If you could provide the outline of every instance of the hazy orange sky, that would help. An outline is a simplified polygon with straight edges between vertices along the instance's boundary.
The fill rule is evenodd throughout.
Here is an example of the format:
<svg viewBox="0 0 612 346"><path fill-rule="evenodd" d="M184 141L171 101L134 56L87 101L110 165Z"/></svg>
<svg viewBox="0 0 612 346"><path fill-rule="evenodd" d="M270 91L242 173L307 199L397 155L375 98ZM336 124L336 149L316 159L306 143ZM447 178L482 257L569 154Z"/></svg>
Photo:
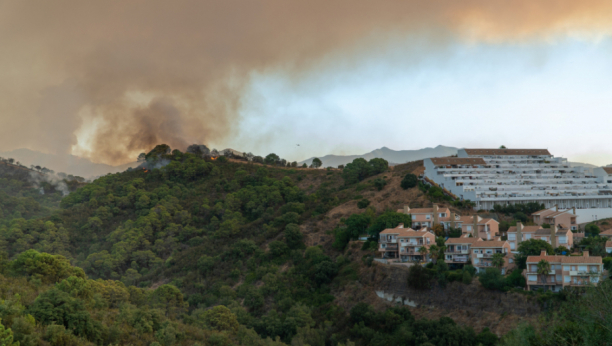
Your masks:
<svg viewBox="0 0 612 346"><path fill-rule="evenodd" d="M118 164L133 161L137 155L161 141L181 150L193 142L221 148L230 147L263 155L273 151L292 161L332 153L362 153L384 145L396 149L413 149L440 144L461 147L546 147L557 155L599 164L612 163L612 149L608 147L611 124L609 104L611 68L607 66L611 56L612 1L357 1L353 0L321 1L91 1L0 1L0 152L23 147L50 153L72 153L103 163Z"/></svg>

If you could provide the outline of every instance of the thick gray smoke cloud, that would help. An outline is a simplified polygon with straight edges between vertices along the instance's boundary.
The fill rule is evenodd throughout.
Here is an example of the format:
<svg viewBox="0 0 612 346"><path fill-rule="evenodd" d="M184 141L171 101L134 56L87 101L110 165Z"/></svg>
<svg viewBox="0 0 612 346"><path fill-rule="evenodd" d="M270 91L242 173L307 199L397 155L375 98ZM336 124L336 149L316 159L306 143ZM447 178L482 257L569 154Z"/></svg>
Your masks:
<svg viewBox="0 0 612 346"><path fill-rule="evenodd" d="M608 34L612 25L612 3L608 1L535 1L527 0L505 1L425 1L419 0L391 1L315 0L311 1L261 0L160 1L14 1L0 2L0 92L3 96L0 102L0 146L6 150L24 146L38 150L65 153L76 150L98 162L116 164L133 161L138 154L161 142L183 150L187 143L206 143L227 138L240 120L238 116L243 91L251 73L281 72L296 78L327 63L349 64L352 60L371 53L391 41L401 42L409 35L427 35L432 47L454 39L491 42L527 40L579 32Z"/></svg>

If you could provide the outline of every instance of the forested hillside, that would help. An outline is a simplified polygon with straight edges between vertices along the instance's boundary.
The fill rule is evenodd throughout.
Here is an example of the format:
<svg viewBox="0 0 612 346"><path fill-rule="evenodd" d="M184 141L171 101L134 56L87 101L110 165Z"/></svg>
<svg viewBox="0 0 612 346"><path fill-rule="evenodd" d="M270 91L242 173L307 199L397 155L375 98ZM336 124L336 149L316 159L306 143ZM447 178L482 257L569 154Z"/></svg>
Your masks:
<svg viewBox="0 0 612 346"><path fill-rule="evenodd" d="M64 182L75 191L64 197L50 186L43 186L45 193L23 197L42 186L30 180L4 175L11 182L13 198L30 198L43 207L38 214L17 214L23 211L5 212L0 225L1 264L0 269L0 343L28 345L305 345L315 346L360 345L496 345L500 338L486 328L473 329L464 319L460 325L432 306L425 311L387 303L375 297L374 288L383 282L418 290L424 298L433 286L442 295L448 282L456 281L452 292L461 292L466 284L479 285L468 270L451 271L442 264L411 272L400 282L386 279L373 260L378 232L401 223L410 226L410 216L394 212L406 202L415 207L445 198L434 189L418 188L415 176L423 164L413 163L389 168L383 159L357 159L342 170L293 168L282 165L241 162L169 150L168 146L159 146L143 157L143 167L102 177L88 184ZM503 341L509 345L551 345L547 333L584 339L583 330L571 329L577 318L590 318L584 309L575 314L576 305L568 305L565 315L556 315L554 323L563 333L548 328L550 323L518 328ZM485 315L513 325L499 330L508 330L517 325L516 316L508 319L495 307ZM569 300L569 296L549 297L533 299L533 304ZM491 302L505 299L502 292L487 294ZM604 339L608 334L601 328L590 334ZM364 243L350 242L366 234L372 240ZM603 296L595 294L581 302L588 304ZM587 326L599 329L597 320Z"/></svg>
<svg viewBox="0 0 612 346"><path fill-rule="evenodd" d="M58 209L63 196L83 185L83 178L62 174L56 175L45 169L37 170L11 163L4 159L0 158L0 227L5 226L13 219L32 219L50 215L54 209Z"/></svg>
<svg viewBox="0 0 612 346"><path fill-rule="evenodd" d="M385 188L386 180L361 182L369 177L388 170L384 159L357 163L344 171L285 168L231 162L223 157L213 161L195 155L158 148L147 155L147 164L158 169L136 169L103 177L78 189L62 199L61 208L46 217L28 220L15 218L2 228L2 248L8 260L3 267L7 287L24 286L2 293L6 303L18 307L9 314L0 309L3 325L11 329L15 339L23 343L30 334L32 344L40 342L56 345L94 343L98 344L171 345L287 344L300 345L424 345L429 340L462 340L461 345L492 344L497 338L489 332L479 334L448 319L429 321L415 319L406 307L377 312L366 304L357 304L347 311L337 304L332 291L358 279L358 265L330 248L310 246L305 226L331 222L326 215L329 210L346 202L365 200L360 194ZM377 228L394 227L405 215L387 212L380 215Z"/></svg>

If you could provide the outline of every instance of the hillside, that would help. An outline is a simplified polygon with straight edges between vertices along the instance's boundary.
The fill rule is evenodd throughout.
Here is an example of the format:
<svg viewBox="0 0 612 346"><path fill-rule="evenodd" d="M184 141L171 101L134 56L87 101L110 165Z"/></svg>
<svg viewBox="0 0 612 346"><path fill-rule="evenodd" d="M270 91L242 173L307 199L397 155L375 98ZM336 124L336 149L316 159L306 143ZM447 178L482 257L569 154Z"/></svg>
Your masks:
<svg viewBox="0 0 612 346"><path fill-rule="evenodd" d="M81 176L87 178L92 178L105 175L109 173L115 173L124 171L128 168L137 166L136 162L118 166L114 166L98 163L94 163L87 159L68 154L64 155L52 154L48 154L23 148L5 152L0 152L0 157L9 158L13 158L25 166L36 165L44 166L56 172L65 172L77 176Z"/></svg>
<svg viewBox="0 0 612 346"><path fill-rule="evenodd" d="M64 195L83 185L74 176L65 176L61 177L32 170L26 167L20 166L6 162L0 160L0 226L9 224L14 219L34 219L51 215L54 211L59 209L60 202Z"/></svg>
<svg viewBox="0 0 612 346"><path fill-rule="evenodd" d="M345 165L357 158L363 158L367 160L375 158L382 158L386 160L392 165L422 160L426 158L451 156L452 155L456 155L458 148L450 147L440 145L434 148L426 148L415 150L401 150L397 151L384 147L372 151L361 155L327 155L319 158L322 162L324 167L338 167L338 165ZM312 164L313 157L300 162L299 165L306 163L308 165Z"/></svg>
<svg viewBox="0 0 612 346"><path fill-rule="evenodd" d="M499 337L520 326L520 321L536 321L544 306L536 297L484 289L476 279L467 283L434 280L429 290L411 289L407 269L371 262L377 251L358 241L343 245L338 240L347 220L356 216L368 218L367 231L374 235L383 228L411 222L407 216L393 212L408 202L413 208L432 205L430 199L417 187L404 190L398 186L406 173L422 173L422 161L387 167L375 159L362 168L370 173L349 184L352 166L343 171L277 167L229 160L224 157L212 160L158 146L146 156L152 169L137 169L105 176L82 186L62 199L60 207L49 214L29 219L10 218L0 223L0 248L8 260L0 268L5 287L14 287L3 293L4 304L21 304L19 309L0 309L3 326L10 327L22 345L46 344L219 345L467 345L496 345ZM452 277L456 272L427 269L428 273ZM356 204L367 200L369 204L364 210Z"/></svg>

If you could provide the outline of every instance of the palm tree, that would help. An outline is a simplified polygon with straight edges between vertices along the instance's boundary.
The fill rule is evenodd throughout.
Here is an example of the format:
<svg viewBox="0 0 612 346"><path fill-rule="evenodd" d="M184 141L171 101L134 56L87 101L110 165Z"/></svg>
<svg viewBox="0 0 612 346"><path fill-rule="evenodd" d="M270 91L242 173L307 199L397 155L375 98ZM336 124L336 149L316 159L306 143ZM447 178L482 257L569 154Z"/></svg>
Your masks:
<svg viewBox="0 0 612 346"><path fill-rule="evenodd" d="M505 262L504 257L502 253L496 253L494 254L493 254L491 262L494 267L500 268L503 266Z"/></svg>
<svg viewBox="0 0 612 346"><path fill-rule="evenodd" d="M438 246L434 244L435 245L431 245L429 251L431 257L432 257L434 264L436 263L439 256L439 248ZM420 250L419 251L420 253Z"/></svg>
<svg viewBox="0 0 612 346"><path fill-rule="evenodd" d="M546 281L546 277L549 273L551 270L551 266L549 262L543 259L537 263L537 272L540 276L541 277L541 281L545 283Z"/></svg>
<svg viewBox="0 0 612 346"><path fill-rule="evenodd" d="M418 252L421 254L423 261L425 261L425 256L427 255L428 251L428 249L424 246L423 246L419 248Z"/></svg>

